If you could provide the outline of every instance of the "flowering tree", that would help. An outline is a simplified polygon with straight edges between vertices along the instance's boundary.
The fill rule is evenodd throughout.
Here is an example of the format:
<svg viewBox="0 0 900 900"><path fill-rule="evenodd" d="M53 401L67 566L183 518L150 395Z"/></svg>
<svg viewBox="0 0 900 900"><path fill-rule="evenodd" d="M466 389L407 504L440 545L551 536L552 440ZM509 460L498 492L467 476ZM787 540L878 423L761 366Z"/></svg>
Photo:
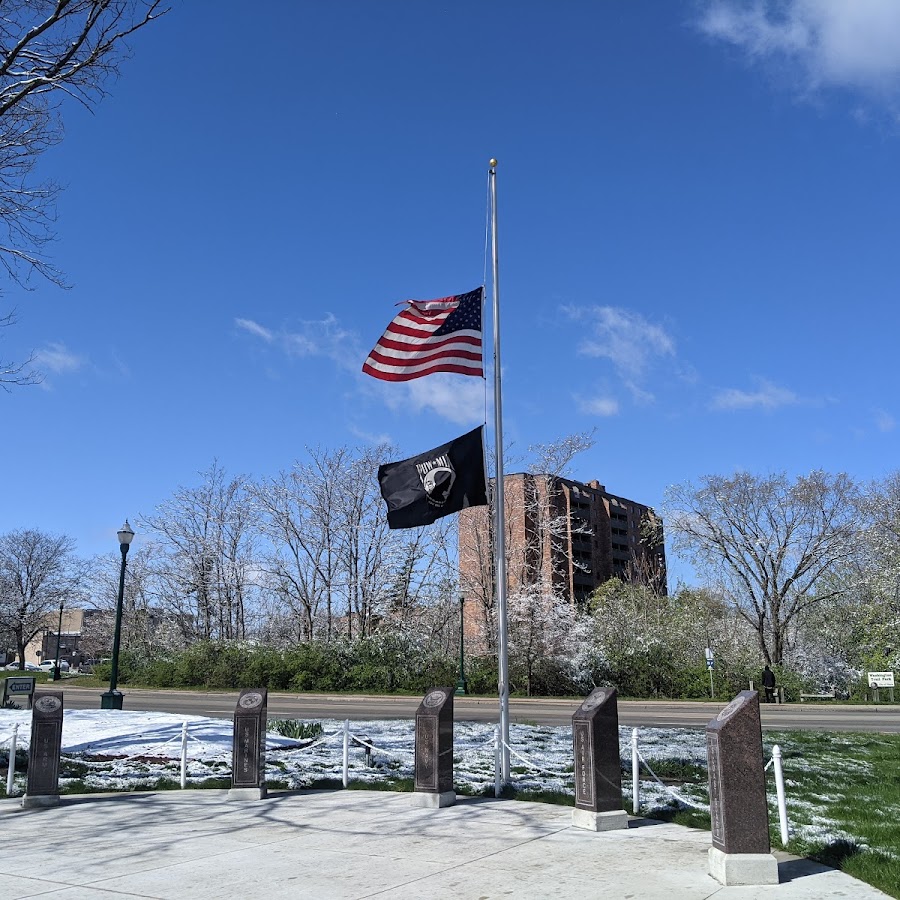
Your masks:
<svg viewBox="0 0 900 900"><path fill-rule="evenodd" d="M524 675L527 696L531 696L538 671L544 669L552 677L554 670L570 670L577 651L578 632L575 608L567 600L556 595L545 585L534 583L517 588L508 598L509 657L512 670L519 669Z"/></svg>

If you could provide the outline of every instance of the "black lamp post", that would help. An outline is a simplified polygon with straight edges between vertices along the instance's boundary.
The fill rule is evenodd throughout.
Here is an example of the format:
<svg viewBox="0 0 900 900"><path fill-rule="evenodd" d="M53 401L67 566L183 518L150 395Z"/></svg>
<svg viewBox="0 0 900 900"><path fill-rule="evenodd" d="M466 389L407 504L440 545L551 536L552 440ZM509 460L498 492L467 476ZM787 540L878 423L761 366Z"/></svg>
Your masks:
<svg viewBox="0 0 900 900"><path fill-rule="evenodd" d="M455 692L456 695L466 695L467 691L467 683L464 671L464 606L465 598L461 594L459 598L460 606L460 667L459 676Z"/></svg>
<svg viewBox="0 0 900 900"><path fill-rule="evenodd" d="M54 682L60 680L61 675L60 666L60 644L62 623L64 602L62 599L60 602L56 649L55 662L52 673L52 679Z"/></svg>
<svg viewBox="0 0 900 900"><path fill-rule="evenodd" d="M121 633L121 624L123 608L124 582L127 553L134 534L127 520L117 534L119 541L122 560L121 561L120 577L116 611L114 639L112 653L112 666L109 690L101 695L101 709L122 709L123 695L117 688L118 665Z"/></svg>

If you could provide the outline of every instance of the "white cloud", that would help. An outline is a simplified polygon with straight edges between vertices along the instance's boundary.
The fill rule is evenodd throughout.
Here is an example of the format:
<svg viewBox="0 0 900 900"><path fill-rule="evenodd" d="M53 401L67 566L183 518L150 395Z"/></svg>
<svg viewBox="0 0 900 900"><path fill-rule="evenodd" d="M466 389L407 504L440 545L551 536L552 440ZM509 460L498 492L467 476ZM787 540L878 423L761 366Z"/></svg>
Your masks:
<svg viewBox="0 0 900 900"><path fill-rule="evenodd" d="M402 383L403 390L398 391L400 384L379 382L383 386L381 396L391 409L405 409L416 413L425 410L431 410L443 418L456 424L473 426L485 420L485 384L482 379L447 373L437 373L429 376Z"/></svg>
<svg viewBox="0 0 900 900"><path fill-rule="evenodd" d="M897 423L895 417L883 410L875 410L875 421L877 429L884 434L892 431L896 428Z"/></svg>
<svg viewBox="0 0 900 900"><path fill-rule="evenodd" d="M885 98L900 96L900 4L895 0L738 0L708 0L698 23L700 30L711 37L738 46L754 62L787 64L794 87L806 92L826 87L842 87Z"/></svg>
<svg viewBox="0 0 900 900"><path fill-rule="evenodd" d="M268 343L272 342L274 338L273 334L270 330L251 320L241 318L237 318L234 323L240 328L255 336L259 337Z"/></svg>
<svg viewBox="0 0 900 900"><path fill-rule="evenodd" d="M675 357L675 342L662 326L649 321L639 314L622 308L609 306L575 307L563 307L563 311L572 320L586 325L586 333L578 345L578 352L584 355L609 359L620 376L632 383L642 377L653 362L659 358Z"/></svg>
<svg viewBox="0 0 900 900"><path fill-rule="evenodd" d="M729 411L747 409L762 409L770 411L786 406L795 405L801 402L799 397L793 392L788 389L780 387L764 379L758 379L758 389L754 391L745 391L734 388L724 389L716 393L711 403L711 409Z"/></svg>
<svg viewBox="0 0 900 900"><path fill-rule="evenodd" d="M614 398L606 396L595 396L587 397L576 395L575 398L578 409L581 413L588 415L594 415L602 417L607 417L617 415L619 411L619 406L618 401Z"/></svg>
<svg viewBox="0 0 900 900"><path fill-rule="evenodd" d="M346 370L360 369L365 355L361 352L356 334L342 328L337 318L330 313L320 320L301 321L298 328L273 330L249 319L236 318L235 323L239 328L271 345L279 347L286 355L294 357L327 357Z"/></svg>
<svg viewBox="0 0 900 900"><path fill-rule="evenodd" d="M67 374L79 370L85 363L85 359L69 351L64 344L53 342L35 354L35 367L40 370L48 370L58 374Z"/></svg>
<svg viewBox="0 0 900 900"><path fill-rule="evenodd" d="M358 439L369 445L377 447L384 445L392 445L393 441L388 433L371 433L352 424L348 426L351 433Z"/></svg>

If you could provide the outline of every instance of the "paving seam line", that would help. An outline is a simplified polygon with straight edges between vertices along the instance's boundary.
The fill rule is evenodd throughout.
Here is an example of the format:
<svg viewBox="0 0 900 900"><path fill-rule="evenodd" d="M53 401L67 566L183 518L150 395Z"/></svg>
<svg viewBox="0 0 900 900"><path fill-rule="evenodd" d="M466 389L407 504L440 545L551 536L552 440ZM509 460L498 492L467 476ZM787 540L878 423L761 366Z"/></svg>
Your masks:
<svg viewBox="0 0 900 900"><path fill-rule="evenodd" d="M382 896L402 887L406 887L433 877L437 875L441 875L459 868L479 862L520 847L554 834L571 829L569 824L556 828L548 828L546 833L511 844L505 847L483 855L454 864L425 875L419 876L401 884L396 884L369 894L362 895L356 900L367 900L367 898Z"/></svg>

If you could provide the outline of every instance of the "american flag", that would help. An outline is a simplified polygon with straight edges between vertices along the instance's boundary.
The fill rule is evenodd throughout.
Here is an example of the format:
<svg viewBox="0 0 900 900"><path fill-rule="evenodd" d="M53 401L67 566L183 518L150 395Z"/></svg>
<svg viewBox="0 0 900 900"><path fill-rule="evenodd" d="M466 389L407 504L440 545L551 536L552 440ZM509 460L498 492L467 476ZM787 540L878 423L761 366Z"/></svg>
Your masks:
<svg viewBox="0 0 900 900"><path fill-rule="evenodd" d="M408 301L408 306L393 319L363 365L363 372L380 379L390 381L406 381L437 372L450 372L483 377L481 317L482 313L483 287L465 294L428 301Z"/></svg>

